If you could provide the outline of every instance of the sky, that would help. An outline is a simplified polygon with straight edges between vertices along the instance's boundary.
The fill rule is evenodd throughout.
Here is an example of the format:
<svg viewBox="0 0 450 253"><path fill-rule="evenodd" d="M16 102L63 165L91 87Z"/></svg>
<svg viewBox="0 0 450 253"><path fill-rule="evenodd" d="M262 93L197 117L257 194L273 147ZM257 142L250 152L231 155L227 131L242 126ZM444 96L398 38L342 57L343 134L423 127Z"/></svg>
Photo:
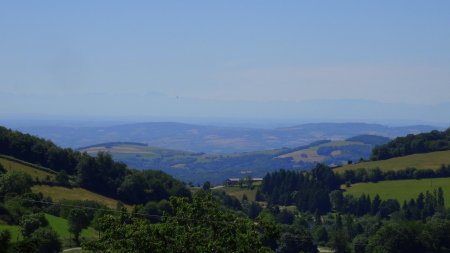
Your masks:
<svg viewBox="0 0 450 253"><path fill-rule="evenodd" d="M450 1L189 1L42 1L0 1L0 114L4 117L34 115L77 117L165 117L169 119L182 117L319 119L342 120L370 120L389 119L430 122L449 122L450 104Z"/></svg>

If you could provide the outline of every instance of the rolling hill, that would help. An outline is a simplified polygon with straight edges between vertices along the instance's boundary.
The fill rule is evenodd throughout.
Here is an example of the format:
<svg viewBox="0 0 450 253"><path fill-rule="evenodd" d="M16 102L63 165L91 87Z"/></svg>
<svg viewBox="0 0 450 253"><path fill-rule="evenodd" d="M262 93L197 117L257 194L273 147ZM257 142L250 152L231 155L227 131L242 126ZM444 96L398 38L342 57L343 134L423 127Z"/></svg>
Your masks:
<svg viewBox="0 0 450 253"><path fill-rule="evenodd" d="M36 185L32 187L32 191L37 193L41 192L45 197L51 197L54 201L63 200L91 200L96 201L107 206L111 208L115 208L118 201L108 197L87 190L82 188L71 188L56 186L40 185ZM49 178L50 180L55 177L55 173L49 169L45 168L22 161L11 157L5 156L0 156L0 163L9 171L16 171L25 173L30 175L34 179L38 178L41 182L42 181Z"/></svg>
<svg viewBox="0 0 450 253"><path fill-rule="evenodd" d="M39 180L52 179L55 177L56 172L53 171L49 169L26 162L9 156L1 155L0 156L0 162L7 171L14 171L23 172L29 174L34 180L39 179Z"/></svg>
<svg viewBox="0 0 450 253"><path fill-rule="evenodd" d="M339 173L348 170L355 170L359 168L371 169L379 167L382 170L398 170L407 168L426 169L438 169L442 164L446 165L450 164L450 150L446 151L441 151L422 154L417 154L400 157L393 158L385 160L373 161L365 162L343 166L335 169L335 171Z"/></svg>
<svg viewBox="0 0 450 253"><path fill-rule="evenodd" d="M46 197L51 197L53 201L66 200L88 200L95 201L113 209L117 207L118 201L114 199L95 193L79 187L70 188L58 186L38 185L32 186L32 191L36 193L42 193ZM131 210L131 206L125 205L129 209Z"/></svg>
<svg viewBox="0 0 450 253"><path fill-rule="evenodd" d="M17 127L18 130L37 135L50 140L61 146L76 148L111 142L135 142L144 143L150 146L179 150L185 150L193 152L220 153L246 152L271 149L278 149L284 147L293 148L321 140L344 140L353 136L366 134L383 136L391 138L408 134L430 131L437 128L428 126L417 126L391 127L375 124L353 123L323 123L305 124L289 127L269 129L265 129L234 127L224 127L165 122L152 122L100 127L37 126L27 126Z"/></svg>
<svg viewBox="0 0 450 253"><path fill-rule="evenodd" d="M312 147L296 150L292 152L281 155L279 158L291 158L294 162L299 163L305 162L322 163L332 166L335 166L344 164L348 161L357 161L362 158L363 159L368 158L374 146L372 145L357 141L347 141L332 141L312 146Z"/></svg>
<svg viewBox="0 0 450 253"><path fill-rule="evenodd" d="M360 141L318 141L305 146L293 148L287 148L227 154L209 154L150 147L140 143L107 143L81 148L80 151L95 155L98 151L109 152L115 160L124 162L131 167L141 169L159 169L182 180L200 183L208 180L214 183L220 183L229 177L242 177L246 175L251 175L255 177L262 177L268 172L282 168L287 169L309 169L317 163L324 163L332 165L339 165L346 164L348 160L356 161L362 158L366 159L370 156L373 145L361 142L367 137L360 137ZM387 142L387 138L375 136L370 136L370 138L379 142Z"/></svg>

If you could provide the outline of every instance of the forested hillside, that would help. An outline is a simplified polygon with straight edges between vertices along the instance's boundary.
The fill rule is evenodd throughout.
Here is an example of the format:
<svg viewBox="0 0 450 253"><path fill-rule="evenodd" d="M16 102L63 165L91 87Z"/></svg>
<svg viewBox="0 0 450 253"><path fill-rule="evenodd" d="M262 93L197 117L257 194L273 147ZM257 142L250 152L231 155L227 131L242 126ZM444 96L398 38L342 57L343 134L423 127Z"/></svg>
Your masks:
<svg viewBox="0 0 450 253"><path fill-rule="evenodd" d="M282 170L267 174L264 178L260 190L263 199L267 200L270 204L281 205L296 205L299 210L305 211L325 213L331 211L331 206L328 200L328 196L330 192L339 188L339 179L328 166L319 165L311 171L301 173L294 171L288 171Z"/></svg>
<svg viewBox="0 0 450 253"><path fill-rule="evenodd" d="M149 199L154 200L168 199L171 195L182 196L189 196L190 194L183 183L162 172L152 171L141 172L129 169L124 163L113 161L111 155L99 152L95 157L70 149L64 149L59 147L50 141L30 135L0 127L0 154L6 155L20 159L27 162L49 168L59 173L66 174L72 178L71 184L111 197L119 199L126 203L134 204L141 203L146 203ZM131 196L139 196L139 198L134 198Z"/></svg>
<svg viewBox="0 0 450 253"><path fill-rule="evenodd" d="M406 137L399 137L384 145L378 146L373 150L372 159L375 160L383 160L395 157L403 156L420 153L426 153L436 151L442 151L450 149L450 128L445 131L439 131L435 130L428 133L414 134L407 135Z"/></svg>
<svg viewBox="0 0 450 253"><path fill-rule="evenodd" d="M278 205L294 205L302 212L300 216L306 219L301 221L311 233L315 243L323 246L327 246L340 253L353 252L363 253L388 252L446 252L450 247L446 239L450 223L447 217L449 211L446 207L445 200L449 197L438 184L435 188L423 187L423 193L418 190L407 198L403 197L401 203L397 198L381 197L373 191L352 193L346 194L339 186L345 179L333 173L331 169L319 164L315 169L307 172L279 171L266 175L261 186L256 195L258 199L267 201L269 206ZM315 217L310 221L306 220L311 216ZM345 189L353 190L351 185ZM391 192L390 196L397 195Z"/></svg>

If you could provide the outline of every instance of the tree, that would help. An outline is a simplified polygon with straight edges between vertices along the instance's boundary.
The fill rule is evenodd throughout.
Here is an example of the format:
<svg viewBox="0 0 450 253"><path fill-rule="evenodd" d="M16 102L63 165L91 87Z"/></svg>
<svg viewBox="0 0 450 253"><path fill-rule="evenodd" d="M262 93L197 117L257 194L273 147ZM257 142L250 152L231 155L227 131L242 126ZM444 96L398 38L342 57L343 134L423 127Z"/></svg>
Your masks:
<svg viewBox="0 0 450 253"><path fill-rule="evenodd" d="M148 201L146 194L146 190L148 189L148 185L144 177L140 174L134 173L134 174L126 176L124 180L120 186L117 191L120 198L124 201L130 204L136 204Z"/></svg>
<svg viewBox="0 0 450 253"><path fill-rule="evenodd" d="M56 183L62 186L66 186L70 185L69 178L69 177L65 170L64 170L57 172L55 179Z"/></svg>
<svg viewBox="0 0 450 253"><path fill-rule="evenodd" d="M340 214L337 214L335 218L335 223L330 230L330 240L329 242L332 248L338 253L344 253L349 251L349 246L347 242L349 241L348 234L344 232L342 218Z"/></svg>
<svg viewBox="0 0 450 253"><path fill-rule="evenodd" d="M377 194L376 194L373 200L371 207L371 214L374 215L378 213L379 211L379 210L381 203L381 199L379 195Z"/></svg>
<svg viewBox="0 0 450 253"><path fill-rule="evenodd" d="M344 229L339 229L335 227L336 228L331 229L330 234L330 242L329 240L330 245L335 251L337 253L344 253L349 251L349 247L348 242L349 239L343 230Z"/></svg>
<svg viewBox="0 0 450 253"><path fill-rule="evenodd" d="M32 233L41 227L44 227L48 225L48 222L43 213L37 213L35 214L31 214L22 216L19 223L22 235L27 238L31 236Z"/></svg>
<svg viewBox="0 0 450 253"><path fill-rule="evenodd" d="M282 209L276 216L277 221L282 224L292 224L294 222L294 218L295 218L294 214L286 209Z"/></svg>
<svg viewBox="0 0 450 253"><path fill-rule="evenodd" d="M445 210L444 195L443 189L440 187L438 188L437 197L437 206L438 210L442 212L443 211Z"/></svg>
<svg viewBox="0 0 450 253"><path fill-rule="evenodd" d="M329 194L330 198L330 200L333 210L335 210L337 212L341 212L343 211L344 203L344 199L343 194L341 190L334 190Z"/></svg>
<svg viewBox="0 0 450 253"><path fill-rule="evenodd" d="M252 219L255 219L260 213L262 209L260 205L256 202L251 202L248 208L248 217Z"/></svg>
<svg viewBox="0 0 450 253"><path fill-rule="evenodd" d="M366 252L366 248L368 243L368 239L365 235L361 234L355 237L352 242L352 252L355 253L361 253Z"/></svg>
<svg viewBox="0 0 450 253"><path fill-rule="evenodd" d="M7 172L3 165L0 163L0 174L3 174Z"/></svg>
<svg viewBox="0 0 450 253"><path fill-rule="evenodd" d="M109 215L102 218L100 229L100 238L96 241L83 244L84 249L96 252L135 252L139 253L150 252L232 252L267 252L267 248L263 247L260 238L259 232L261 225L221 208L209 192L195 195L191 203L185 198L172 197L170 201L173 209L173 216L165 214L161 223L151 224L147 219L134 218L125 223L120 218Z"/></svg>
<svg viewBox="0 0 450 253"><path fill-rule="evenodd" d="M4 231L0 231L0 253L7 253L10 246L11 235L9 231L7 230L2 230Z"/></svg>
<svg viewBox="0 0 450 253"><path fill-rule="evenodd" d="M210 190L211 186L211 183L208 181L207 181L203 184L202 189L206 191Z"/></svg>
<svg viewBox="0 0 450 253"><path fill-rule="evenodd" d="M431 218L425 225L424 229L423 229L419 239L422 243L423 242L426 248L426 252L450 252L450 242L448 239L448 231L450 231L450 221L438 218Z"/></svg>
<svg viewBox="0 0 450 253"><path fill-rule="evenodd" d="M110 154L103 152L99 152L95 158L85 153L82 155L76 168L77 174L77 180L80 185L81 186L88 189L108 196L115 197L117 196L117 189L123 181L125 177L129 172L125 164L118 162L114 162Z"/></svg>
<svg viewBox="0 0 450 253"><path fill-rule="evenodd" d="M276 251L278 253L296 253L300 252L309 253L318 253L317 246L313 243L311 235L305 231L298 231L295 234L288 232L281 235L279 242L279 246Z"/></svg>
<svg viewBox="0 0 450 253"><path fill-rule="evenodd" d="M274 250L277 248L277 240L279 239L280 235L280 230L276 223L275 217L273 215L268 209L263 209L256 219L256 221L259 225L260 239L263 245L268 247Z"/></svg>
<svg viewBox="0 0 450 253"><path fill-rule="evenodd" d="M329 241L329 236L327 231L325 227L322 225L318 225L313 228L312 233L314 240L317 244L321 244L322 245Z"/></svg>
<svg viewBox="0 0 450 253"><path fill-rule="evenodd" d="M89 218L85 211L80 209L72 209L67 217L69 225L69 231L74 235L74 239L76 243L79 243L79 236L81 232L84 228L87 228L90 222Z"/></svg>
<svg viewBox="0 0 450 253"><path fill-rule="evenodd" d="M47 228L40 228L34 232L33 232L31 236L30 241L36 245L37 245L37 248L36 253L54 253L61 252L62 250L62 245L56 232L50 228L46 227Z"/></svg>
<svg viewBox="0 0 450 253"><path fill-rule="evenodd" d="M264 199L259 188L258 188L255 195L255 201L264 201Z"/></svg>
<svg viewBox="0 0 450 253"><path fill-rule="evenodd" d="M392 213L400 210L400 205L398 201L393 199L389 199L385 201L383 201L381 202L379 210L379 213L382 218L388 218L391 213L392 215Z"/></svg>
<svg viewBox="0 0 450 253"><path fill-rule="evenodd" d="M378 252L401 253L405 252L412 253L416 253L427 252L424 248L423 243L418 238L422 229L422 225L418 222L388 222L376 232L373 236L369 238L369 242L367 246L367 252L372 253Z"/></svg>
<svg viewBox="0 0 450 253"><path fill-rule="evenodd" d="M57 253L62 251L62 245L56 232L48 227L43 227L45 228L40 228L33 232L30 237L15 243L11 247L11 252L32 253Z"/></svg>
<svg viewBox="0 0 450 253"><path fill-rule="evenodd" d="M148 215L150 221L154 223L160 221L161 210L159 208L158 204L155 202L149 202L141 209L141 213Z"/></svg>
<svg viewBox="0 0 450 253"><path fill-rule="evenodd" d="M5 174L0 175L0 197L4 196L7 194L15 194L20 195L24 193L32 191L31 190L31 186L33 185L33 181L31 177L27 174L20 172L12 171Z"/></svg>

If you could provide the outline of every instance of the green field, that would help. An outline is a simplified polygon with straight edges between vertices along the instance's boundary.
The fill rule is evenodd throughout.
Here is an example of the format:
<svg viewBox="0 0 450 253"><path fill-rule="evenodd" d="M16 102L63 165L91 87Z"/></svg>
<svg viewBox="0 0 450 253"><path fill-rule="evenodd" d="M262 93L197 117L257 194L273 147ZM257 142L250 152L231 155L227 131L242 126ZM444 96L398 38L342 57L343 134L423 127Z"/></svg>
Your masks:
<svg viewBox="0 0 450 253"><path fill-rule="evenodd" d="M8 225L4 224L0 224L0 231L9 230L11 234L11 240L14 241L14 242L22 239L22 234L21 236L20 228L17 226Z"/></svg>
<svg viewBox="0 0 450 253"><path fill-rule="evenodd" d="M92 192L82 188L70 188L55 186L40 185L36 185L32 187L32 191L37 193L40 192L47 197L51 197L53 201L64 200L90 200L98 202L103 204L111 208L116 208L117 203L118 201L114 199ZM125 206L131 211L131 206Z"/></svg>
<svg viewBox="0 0 450 253"><path fill-rule="evenodd" d="M68 221L65 219L58 217L52 215L46 214L46 219L48 220L49 224L58 234L63 241L68 240L71 238L71 233L70 235ZM86 229L84 229L81 233L81 237L84 238L93 238L97 237L97 233L94 229L90 228Z"/></svg>
<svg viewBox="0 0 450 253"><path fill-rule="evenodd" d="M450 163L450 151L442 151L423 154L417 154L385 160L365 162L356 164L348 165L334 169L339 173L348 170L355 170L359 168L371 169L378 167L382 170L398 170L407 168L426 169L438 169L442 164L449 165Z"/></svg>
<svg viewBox="0 0 450 253"><path fill-rule="evenodd" d="M215 191L223 191L227 193L228 195L236 197L238 200L242 200L243 195L246 194L248 198L248 200L253 201L255 201L255 198L257 189L256 186L253 190L251 189L245 188L241 188L238 186L225 186L225 187L213 189Z"/></svg>
<svg viewBox="0 0 450 253"><path fill-rule="evenodd" d="M417 198L418 194L422 192L431 191L440 187L444 190L445 202L446 207L450 207L450 178L434 178L432 179L422 179L418 180L414 179L407 180L381 181L377 183L357 183L348 188L344 187L345 191L345 194L350 194L359 197L362 193L370 195L372 199L378 193L382 199L397 199L402 205L403 201Z"/></svg>
<svg viewBox="0 0 450 253"><path fill-rule="evenodd" d="M0 156L0 162L6 170L11 171L16 171L26 173L30 175L33 179L37 178L42 181L48 177L52 179L54 178L54 173L50 173L50 170L44 169L34 165L26 163L16 159L3 156Z"/></svg>
<svg viewBox="0 0 450 253"><path fill-rule="evenodd" d="M56 231L62 241L66 243L70 240L71 236L69 230L68 221L65 219L51 215L45 213L45 216L48 221L51 228ZM19 226L16 226L0 224L0 230L10 230L11 234L12 241L17 241L22 239ZM88 238L88 239L97 237L97 233L93 228L84 229L81 233L81 238Z"/></svg>

